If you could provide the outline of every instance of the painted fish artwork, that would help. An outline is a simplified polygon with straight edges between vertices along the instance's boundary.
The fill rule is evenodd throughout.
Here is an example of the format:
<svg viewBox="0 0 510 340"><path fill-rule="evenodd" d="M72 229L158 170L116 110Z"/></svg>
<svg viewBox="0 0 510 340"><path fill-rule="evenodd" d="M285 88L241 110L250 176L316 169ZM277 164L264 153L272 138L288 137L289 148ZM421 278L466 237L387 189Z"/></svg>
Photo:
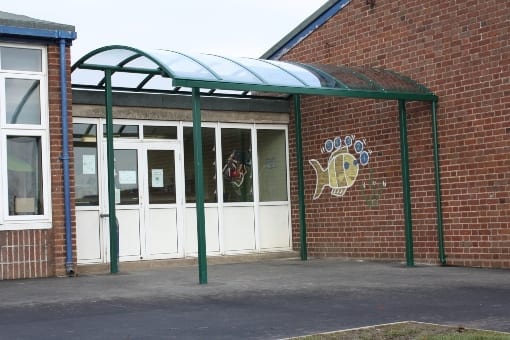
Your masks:
<svg viewBox="0 0 510 340"><path fill-rule="evenodd" d="M326 187L330 187L332 196L342 197L346 192L356 181L359 171L360 165L364 166L368 164L370 156L370 151L365 150L365 140L355 140L355 136L347 136L342 140L341 136L326 140L321 150L322 153L330 153L327 166L324 169L319 162L315 159L308 160L316 172L316 186L313 198L314 200L320 197ZM353 147L355 154L352 154L348 149Z"/></svg>
<svg viewBox="0 0 510 340"><path fill-rule="evenodd" d="M250 157L243 152L238 150L233 150L228 159L222 170L223 174L224 181L231 183L237 188L241 187L244 181L245 175L248 173L251 166Z"/></svg>

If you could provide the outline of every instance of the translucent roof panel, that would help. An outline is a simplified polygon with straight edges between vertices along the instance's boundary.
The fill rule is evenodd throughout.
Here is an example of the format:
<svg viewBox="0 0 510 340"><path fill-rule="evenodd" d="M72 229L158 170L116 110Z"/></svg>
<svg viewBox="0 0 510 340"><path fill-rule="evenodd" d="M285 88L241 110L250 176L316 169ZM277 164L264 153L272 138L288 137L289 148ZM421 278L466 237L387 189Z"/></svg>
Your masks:
<svg viewBox="0 0 510 340"><path fill-rule="evenodd" d="M247 58L238 58L239 62L259 75L263 79L265 84L269 84L286 86L305 87L307 86L295 76L287 71L279 67L273 63L269 63L264 60L260 60Z"/></svg>
<svg viewBox="0 0 510 340"><path fill-rule="evenodd" d="M144 89L155 90L157 90L170 91L174 89L171 78L164 77L160 75L156 75L148 79L146 83L142 84Z"/></svg>
<svg viewBox="0 0 510 340"><path fill-rule="evenodd" d="M402 76L390 71L386 70L372 68L368 68L352 68L356 71L361 74L370 79L377 84L386 91L412 92L416 92L427 93L428 89L406 77Z"/></svg>
<svg viewBox="0 0 510 340"><path fill-rule="evenodd" d="M138 54L135 51L118 48L113 48L101 53L94 54L88 58L87 62L91 64L108 65L115 64L113 65L118 65L125 61Z"/></svg>
<svg viewBox="0 0 510 340"><path fill-rule="evenodd" d="M76 62L72 67L72 82L74 87L105 89L105 70L111 70L112 89L159 92L177 92L187 91L191 88L200 88L201 92L209 95L234 94L241 95L267 93L320 95L353 97L436 101L437 97L424 86L402 75L383 69L310 64L247 58L233 58L210 54L188 53L166 50L142 50L127 46L114 45L102 47L89 53Z"/></svg>
<svg viewBox="0 0 510 340"><path fill-rule="evenodd" d="M192 58L181 53L165 50L151 50L148 54L158 61L168 69L174 77L207 80L216 80L217 78L214 74L200 63Z"/></svg>
<svg viewBox="0 0 510 340"><path fill-rule="evenodd" d="M186 54L190 57L201 63L203 65L216 75L218 80L230 82L243 82L257 84L263 84L263 81L255 74L238 62L234 61L233 59L209 54Z"/></svg>
<svg viewBox="0 0 510 340"><path fill-rule="evenodd" d="M291 63L285 62L279 62L271 60L266 60L266 62L277 66L283 69L292 74L303 83L311 87L320 87L322 86L319 78L314 74L305 68L301 66L295 65Z"/></svg>
<svg viewBox="0 0 510 340"><path fill-rule="evenodd" d="M123 87L128 89L132 88L136 88L147 76L148 75L137 73L116 72L112 74L112 87L114 87L118 88Z"/></svg>

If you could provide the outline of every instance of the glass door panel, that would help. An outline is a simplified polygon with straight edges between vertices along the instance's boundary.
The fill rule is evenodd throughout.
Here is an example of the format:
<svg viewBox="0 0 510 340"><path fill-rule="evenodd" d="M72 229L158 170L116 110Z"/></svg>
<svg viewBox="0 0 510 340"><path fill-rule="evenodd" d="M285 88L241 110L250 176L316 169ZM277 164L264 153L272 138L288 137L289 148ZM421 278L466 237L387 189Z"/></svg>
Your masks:
<svg viewBox="0 0 510 340"><path fill-rule="evenodd" d="M134 205L139 204L139 194L138 171L138 163L137 150L129 150L115 149L115 184L116 196L115 194L116 203L122 205Z"/></svg>
<svg viewBox="0 0 510 340"><path fill-rule="evenodd" d="M97 142L97 123L73 123L74 176L75 180L76 230L76 235L77 259L78 263L96 263L104 260L105 249L103 247L103 230L101 227L99 185L100 171L105 168L99 164Z"/></svg>
<svg viewBox="0 0 510 340"><path fill-rule="evenodd" d="M117 145L115 151L115 191L116 215L119 222L119 254L120 260L127 260L138 259L141 255L141 243L140 222L143 212L140 205L141 200L140 196L139 167L139 162L138 149Z"/></svg>
<svg viewBox="0 0 510 340"><path fill-rule="evenodd" d="M174 257L179 253L178 242L178 217L177 196L178 184L176 180L176 155L177 151L166 143L151 143L146 145L146 180L145 182L148 201L145 205L145 218L144 229L146 233L147 243L148 248L147 251L150 258L158 259Z"/></svg>
<svg viewBox="0 0 510 340"><path fill-rule="evenodd" d="M149 181L148 185L149 191L149 204L172 204L176 203L176 192L175 173L174 150L147 150L147 173L149 177Z"/></svg>

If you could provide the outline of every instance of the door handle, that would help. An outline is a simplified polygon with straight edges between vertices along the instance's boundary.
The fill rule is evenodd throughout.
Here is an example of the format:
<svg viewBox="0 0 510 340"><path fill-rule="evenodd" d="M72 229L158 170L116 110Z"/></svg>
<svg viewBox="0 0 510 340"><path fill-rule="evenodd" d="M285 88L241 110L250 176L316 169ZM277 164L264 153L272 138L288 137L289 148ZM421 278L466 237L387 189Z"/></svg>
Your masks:
<svg viewBox="0 0 510 340"><path fill-rule="evenodd" d="M102 214L98 215L102 218L109 217L109 213L104 213Z"/></svg>

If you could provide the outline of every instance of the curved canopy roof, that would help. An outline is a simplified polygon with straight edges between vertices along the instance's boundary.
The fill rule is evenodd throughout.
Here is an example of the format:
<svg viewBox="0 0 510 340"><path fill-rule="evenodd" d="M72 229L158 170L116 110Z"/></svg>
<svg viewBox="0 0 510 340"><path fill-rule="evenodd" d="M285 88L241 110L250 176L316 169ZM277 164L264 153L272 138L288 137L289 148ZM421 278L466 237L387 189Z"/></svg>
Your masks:
<svg viewBox="0 0 510 340"><path fill-rule="evenodd" d="M127 46L113 45L94 50L77 61L72 67L72 83L75 88L105 89L105 70L110 70L112 74L112 90L169 93L179 93L197 87L211 94L216 92L245 95L252 91L288 94L300 94L371 98L431 101L436 101L437 97L427 88L404 76L384 69L308 64L248 58L233 58L210 54L195 54L166 50L142 50Z"/></svg>

